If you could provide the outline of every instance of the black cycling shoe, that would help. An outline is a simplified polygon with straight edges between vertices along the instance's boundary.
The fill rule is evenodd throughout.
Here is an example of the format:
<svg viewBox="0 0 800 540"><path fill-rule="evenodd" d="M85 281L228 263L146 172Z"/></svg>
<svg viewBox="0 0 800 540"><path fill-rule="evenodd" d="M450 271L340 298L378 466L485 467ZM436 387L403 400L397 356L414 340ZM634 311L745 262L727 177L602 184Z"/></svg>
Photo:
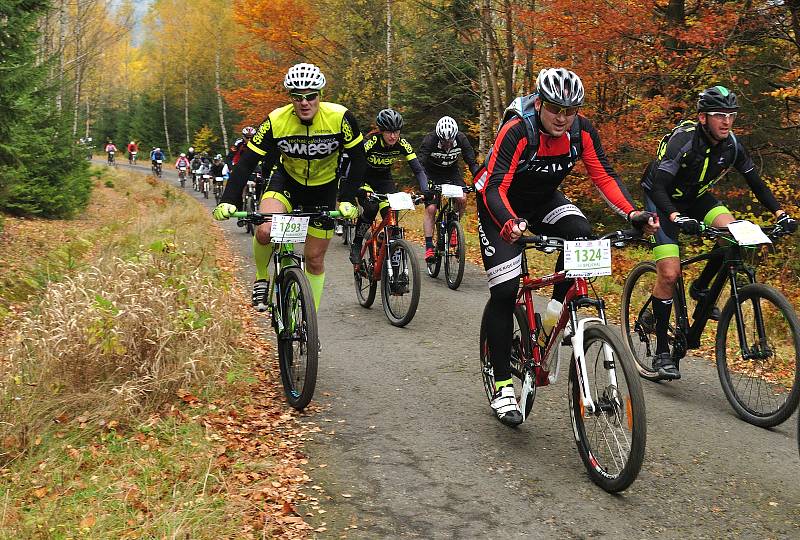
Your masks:
<svg viewBox="0 0 800 540"><path fill-rule="evenodd" d="M697 285L697 281L692 282L689 288L689 293L691 298L698 302L704 299L709 292L709 289L700 289ZM713 306L710 314L709 319L713 321L719 321L721 314L720 309L716 305Z"/></svg>
<svg viewBox="0 0 800 540"><path fill-rule="evenodd" d="M677 380L682 377L669 352L665 352L656 354L653 359L653 370L657 372L660 378L664 380Z"/></svg>

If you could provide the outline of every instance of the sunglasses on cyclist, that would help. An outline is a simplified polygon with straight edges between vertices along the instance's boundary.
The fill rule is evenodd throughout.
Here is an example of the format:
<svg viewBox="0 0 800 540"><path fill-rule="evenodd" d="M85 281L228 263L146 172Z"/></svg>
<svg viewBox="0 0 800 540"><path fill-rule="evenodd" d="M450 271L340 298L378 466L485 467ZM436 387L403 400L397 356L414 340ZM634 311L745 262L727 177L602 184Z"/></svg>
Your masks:
<svg viewBox="0 0 800 540"><path fill-rule="evenodd" d="M291 92L289 95L293 101L297 102L301 102L304 100L311 102L317 99L319 95L319 92L315 92L301 93Z"/></svg>
<svg viewBox="0 0 800 540"><path fill-rule="evenodd" d="M736 118L738 112L727 112L715 111L706 112L707 115L713 117L720 119L730 119L732 120Z"/></svg>
<svg viewBox="0 0 800 540"><path fill-rule="evenodd" d="M550 113L554 115L558 115L563 112L565 116L570 117L576 115L580 107L579 106L565 107L553 103L542 101L542 106Z"/></svg>

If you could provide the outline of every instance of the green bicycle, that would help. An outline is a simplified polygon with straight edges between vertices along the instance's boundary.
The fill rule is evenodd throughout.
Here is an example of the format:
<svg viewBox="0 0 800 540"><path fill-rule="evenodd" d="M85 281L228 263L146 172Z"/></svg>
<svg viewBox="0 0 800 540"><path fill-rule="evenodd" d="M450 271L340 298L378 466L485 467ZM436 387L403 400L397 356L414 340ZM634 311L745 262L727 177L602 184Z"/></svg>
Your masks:
<svg viewBox="0 0 800 540"><path fill-rule="evenodd" d="M271 241L279 246L273 252L271 264L273 268L268 297L268 309L277 340L280 374L286 398L293 408L301 410L311 402L315 388L318 368L319 342L316 312L311 288L304 271L304 256L294 251L294 243L304 241L310 219L332 219L340 216L339 212L320 208L306 209L298 208L289 213L234 212L233 217L238 218L237 225L241 227L249 225L254 228L263 223L272 222Z"/></svg>

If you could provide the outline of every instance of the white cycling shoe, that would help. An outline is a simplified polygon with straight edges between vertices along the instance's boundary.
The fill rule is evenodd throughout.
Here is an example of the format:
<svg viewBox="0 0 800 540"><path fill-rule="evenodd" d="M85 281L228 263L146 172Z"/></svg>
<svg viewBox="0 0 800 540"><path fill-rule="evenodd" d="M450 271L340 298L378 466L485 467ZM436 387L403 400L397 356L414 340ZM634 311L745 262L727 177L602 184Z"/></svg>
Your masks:
<svg viewBox="0 0 800 540"><path fill-rule="evenodd" d="M503 423L510 426L517 426L523 422L523 417L514 392L513 386L508 385L501 388L494 396L491 402L491 406L499 420Z"/></svg>

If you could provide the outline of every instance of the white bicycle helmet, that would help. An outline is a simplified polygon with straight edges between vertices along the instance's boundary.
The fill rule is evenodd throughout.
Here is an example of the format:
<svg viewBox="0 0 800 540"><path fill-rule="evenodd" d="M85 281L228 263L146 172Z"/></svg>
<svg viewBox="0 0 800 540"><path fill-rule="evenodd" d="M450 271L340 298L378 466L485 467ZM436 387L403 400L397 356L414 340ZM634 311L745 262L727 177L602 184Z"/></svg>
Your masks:
<svg viewBox="0 0 800 540"><path fill-rule="evenodd" d="M308 63L300 63L291 67L288 71L284 79L284 86L288 91L301 90L320 90L324 88L326 81L325 77L316 65Z"/></svg>
<svg viewBox="0 0 800 540"><path fill-rule="evenodd" d="M194 152L194 148L193 147L189 147L188 151L190 152Z"/></svg>
<svg viewBox="0 0 800 540"><path fill-rule="evenodd" d="M458 132L458 126L455 120L449 116L444 116L436 123L435 131L438 137L443 140L451 140L455 138Z"/></svg>
<svg viewBox="0 0 800 540"><path fill-rule="evenodd" d="M537 91L543 100L565 107L579 106L583 105L585 94L583 85L580 78L573 72L565 68L549 68L541 70L537 78Z"/></svg>

